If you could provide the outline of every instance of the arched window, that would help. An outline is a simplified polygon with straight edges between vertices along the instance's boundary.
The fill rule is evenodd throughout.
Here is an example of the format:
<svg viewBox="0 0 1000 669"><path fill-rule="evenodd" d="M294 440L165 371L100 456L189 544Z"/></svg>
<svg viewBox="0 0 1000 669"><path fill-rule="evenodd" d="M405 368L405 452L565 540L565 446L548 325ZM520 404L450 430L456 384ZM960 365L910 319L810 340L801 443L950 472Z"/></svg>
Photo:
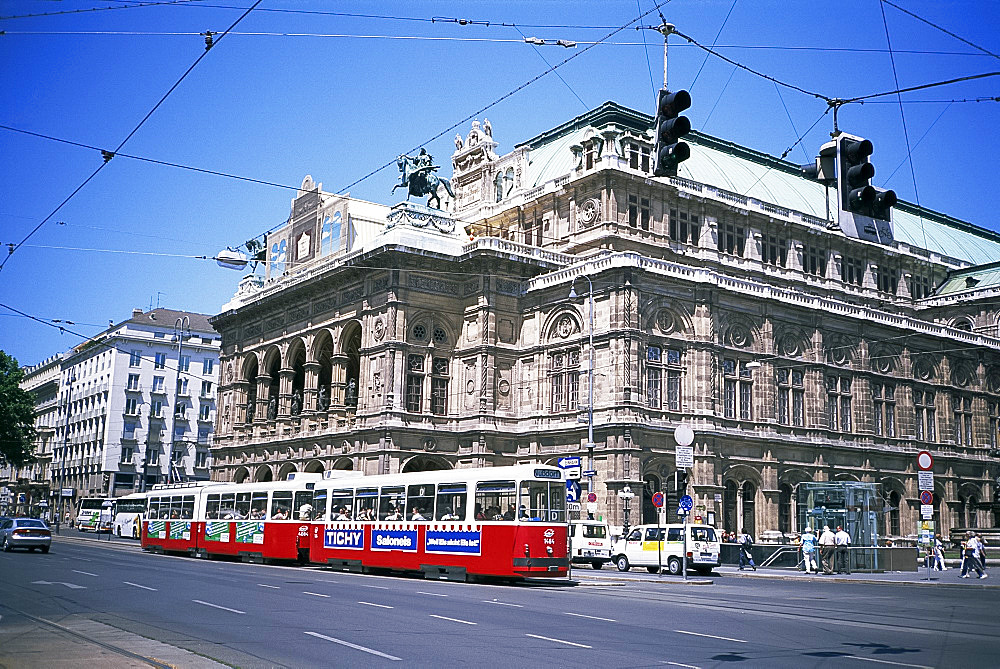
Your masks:
<svg viewBox="0 0 1000 669"><path fill-rule="evenodd" d="M743 502L742 513L743 521L742 525L744 531L756 538L755 519L755 508L756 486L749 481L745 481L742 486L743 494Z"/></svg>
<svg viewBox="0 0 1000 669"><path fill-rule="evenodd" d="M737 515L737 485L733 480L728 480L725 485L723 504L724 509L723 512L724 530L728 532L735 532L738 530Z"/></svg>
<svg viewBox="0 0 1000 669"><path fill-rule="evenodd" d="M889 495L888 503L889 503L887 526L887 533L892 536L901 536L900 512L901 496L897 491L892 491Z"/></svg>
<svg viewBox="0 0 1000 669"><path fill-rule="evenodd" d="M793 490L790 484L784 483L779 486L778 521L778 530L784 533L788 533L792 531L792 502Z"/></svg>

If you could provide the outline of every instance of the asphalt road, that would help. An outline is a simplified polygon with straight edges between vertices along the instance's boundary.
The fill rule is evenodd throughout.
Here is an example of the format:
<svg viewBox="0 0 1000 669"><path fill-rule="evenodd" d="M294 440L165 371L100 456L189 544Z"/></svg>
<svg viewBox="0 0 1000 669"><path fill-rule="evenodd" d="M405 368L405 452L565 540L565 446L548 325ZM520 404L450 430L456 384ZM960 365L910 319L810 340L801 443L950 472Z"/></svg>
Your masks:
<svg viewBox="0 0 1000 669"><path fill-rule="evenodd" d="M239 667L385 666L610 667L713 667L737 664L748 667L946 667L995 666L1000 653L997 612L1000 588L968 587L718 578L709 586L684 586L671 579L645 576L629 582L616 581L617 572L589 572L578 587L557 581L529 585L452 583L401 577L346 574L323 569L246 564L143 554L133 544L56 541L50 554L0 552L0 664L30 666L25 624L38 624L38 661L45 657L44 633L54 625L76 629L76 652L85 653L90 632L79 633L81 620L119 633L100 637L104 654L117 649L146 658L163 653L144 649L140 641L151 639L192 652L165 663L179 666L209 664L208 659ZM120 666L143 666L139 657L120 656ZM9 641L14 628L21 630L18 656Z"/></svg>

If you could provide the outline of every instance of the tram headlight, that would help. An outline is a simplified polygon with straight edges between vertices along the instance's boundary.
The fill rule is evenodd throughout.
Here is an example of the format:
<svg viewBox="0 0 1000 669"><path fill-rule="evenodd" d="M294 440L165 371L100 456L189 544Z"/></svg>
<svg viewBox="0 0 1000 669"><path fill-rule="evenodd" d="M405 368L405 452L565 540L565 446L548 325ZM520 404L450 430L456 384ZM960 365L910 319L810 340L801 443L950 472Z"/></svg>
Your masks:
<svg viewBox="0 0 1000 669"><path fill-rule="evenodd" d="M550 555L550 558L553 554L553 548L550 546L546 546L546 551L549 557Z"/></svg>
<svg viewBox="0 0 1000 669"><path fill-rule="evenodd" d="M528 544L524 544L524 553L525 557L530 557L530 549Z"/></svg>

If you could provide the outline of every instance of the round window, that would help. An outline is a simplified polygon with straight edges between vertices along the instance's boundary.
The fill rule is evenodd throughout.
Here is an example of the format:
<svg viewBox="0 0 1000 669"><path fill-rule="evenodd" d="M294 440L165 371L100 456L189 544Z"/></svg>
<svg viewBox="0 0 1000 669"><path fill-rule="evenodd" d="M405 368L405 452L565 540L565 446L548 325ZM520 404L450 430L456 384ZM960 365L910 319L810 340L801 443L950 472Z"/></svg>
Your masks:
<svg viewBox="0 0 1000 669"><path fill-rule="evenodd" d="M435 327L433 334L433 338L436 343L442 343L446 341L446 333L443 328L439 327Z"/></svg>
<svg viewBox="0 0 1000 669"><path fill-rule="evenodd" d="M426 331L426 327L422 324L416 324L412 329L412 334L415 340L424 340L427 334Z"/></svg>

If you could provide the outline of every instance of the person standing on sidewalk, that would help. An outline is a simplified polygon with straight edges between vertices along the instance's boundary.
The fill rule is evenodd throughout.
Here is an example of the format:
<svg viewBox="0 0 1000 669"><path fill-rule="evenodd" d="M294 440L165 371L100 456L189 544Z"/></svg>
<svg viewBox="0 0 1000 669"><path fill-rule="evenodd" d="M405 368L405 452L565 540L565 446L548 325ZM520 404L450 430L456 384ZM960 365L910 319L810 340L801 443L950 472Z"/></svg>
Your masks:
<svg viewBox="0 0 1000 669"><path fill-rule="evenodd" d="M938 571L943 571L947 569L944 560L944 548L942 534L936 534L933 543L933 568Z"/></svg>
<svg viewBox="0 0 1000 669"><path fill-rule="evenodd" d="M974 532L970 531L967 537L964 548L964 557L961 578L969 578L969 570L975 570L981 580L988 577L981 567L979 557L981 553L980 549L981 545Z"/></svg>
<svg viewBox="0 0 1000 669"><path fill-rule="evenodd" d="M833 574L833 561L836 542L835 536L828 525L824 525L823 530L818 540L820 547L820 557L824 574L828 575Z"/></svg>
<svg viewBox="0 0 1000 669"><path fill-rule="evenodd" d="M739 537L738 541L739 547L739 570L743 570L745 566L749 565L756 572L756 567L754 563L752 555L753 539L751 535L745 531Z"/></svg>
<svg viewBox="0 0 1000 669"><path fill-rule="evenodd" d="M850 536L841 526L837 526L837 531L835 535L837 570L838 573L845 573L849 575L851 573L850 556Z"/></svg>
<svg viewBox="0 0 1000 669"><path fill-rule="evenodd" d="M815 557L816 551L816 537L813 533L811 527L806 527L804 533L800 536L802 554L802 558L804 563L805 571L808 574L819 571Z"/></svg>

